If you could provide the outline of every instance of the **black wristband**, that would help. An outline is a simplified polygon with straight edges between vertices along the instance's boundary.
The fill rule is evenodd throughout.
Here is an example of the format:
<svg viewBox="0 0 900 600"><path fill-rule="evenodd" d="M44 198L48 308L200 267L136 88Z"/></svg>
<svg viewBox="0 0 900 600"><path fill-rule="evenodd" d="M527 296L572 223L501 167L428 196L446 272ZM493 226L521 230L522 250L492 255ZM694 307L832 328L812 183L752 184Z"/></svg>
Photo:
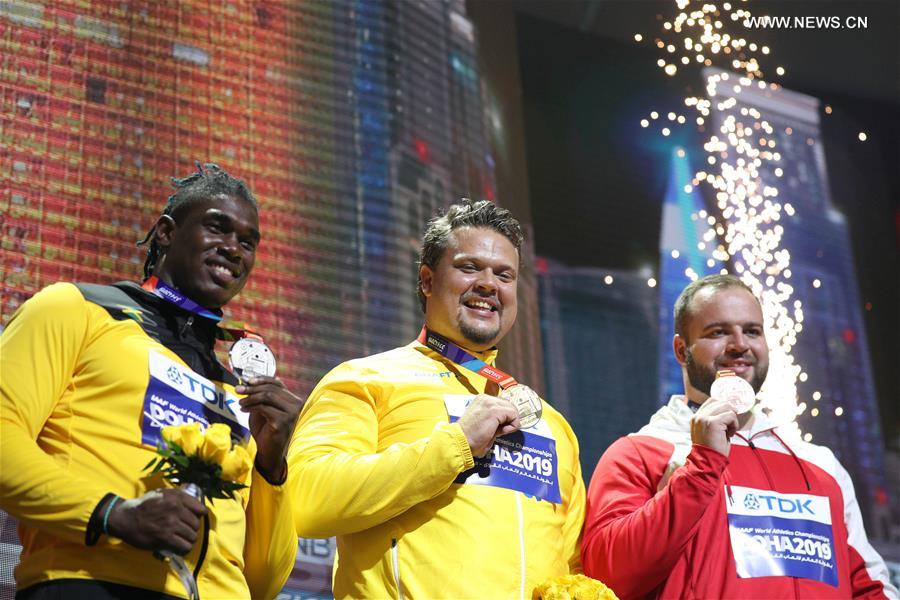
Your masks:
<svg viewBox="0 0 900 600"><path fill-rule="evenodd" d="M96 544L103 533L103 520L106 508L109 503L117 496L112 493L107 493L98 503L95 507L89 519L85 535L85 545L92 546Z"/></svg>
<svg viewBox="0 0 900 600"><path fill-rule="evenodd" d="M280 480L274 481L270 479L258 467L258 465L254 464L254 468L264 480L268 483L273 486L279 486L283 485L286 481L287 477L287 466L286 459L282 459L282 470L283 476Z"/></svg>

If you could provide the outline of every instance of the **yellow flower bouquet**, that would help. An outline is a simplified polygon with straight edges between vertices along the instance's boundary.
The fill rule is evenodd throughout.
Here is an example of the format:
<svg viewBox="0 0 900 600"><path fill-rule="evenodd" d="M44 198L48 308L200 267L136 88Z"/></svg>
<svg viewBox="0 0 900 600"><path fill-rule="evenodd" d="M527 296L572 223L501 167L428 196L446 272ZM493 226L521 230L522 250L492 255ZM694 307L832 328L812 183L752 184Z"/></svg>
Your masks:
<svg viewBox="0 0 900 600"><path fill-rule="evenodd" d="M159 473L174 485L194 484L199 487L205 497L210 499L231 497L238 490L245 488L251 466L251 460L248 452L243 446L232 443L230 427L222 423L211 424L204 432L197 421L181 425L164 427L162 431L162 440L157 447L158 455L145 468L151 475Z"/></svg>
<svg viewBox="0 0 900 600"><path fill-rule="evenodd" d="M532 600L619 600L611 589L601 582L581 574L569 574L555 577L536 587L533 591Z"/></svg>

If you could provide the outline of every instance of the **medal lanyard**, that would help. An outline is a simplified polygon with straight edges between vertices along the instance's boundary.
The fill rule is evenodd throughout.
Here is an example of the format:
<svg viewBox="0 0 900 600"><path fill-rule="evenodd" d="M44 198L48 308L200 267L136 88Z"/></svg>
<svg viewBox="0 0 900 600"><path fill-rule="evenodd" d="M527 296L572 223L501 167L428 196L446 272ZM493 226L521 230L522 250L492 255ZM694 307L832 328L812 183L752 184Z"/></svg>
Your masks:
<svg viewBox="0 0 900 600"><path fill-rule="evenodd" d="M445 338L423 327L417 339L421 343L452 362L472 372L476 373L497 384L504 390L519 384L512 376L469 353Z"/></svg>
<svg viewBox="0 0 900 600"><path fill-rule="evenodd" d="M218 322L222 321L222 316L214 313L198 304L177 290L171 287L154 275L149 278L140 285L143 289L168 302L196 315ZM249 329L240 329L217 327L216 337L225 341L234 341L246 337L262 340L261 336Z"/></svg>

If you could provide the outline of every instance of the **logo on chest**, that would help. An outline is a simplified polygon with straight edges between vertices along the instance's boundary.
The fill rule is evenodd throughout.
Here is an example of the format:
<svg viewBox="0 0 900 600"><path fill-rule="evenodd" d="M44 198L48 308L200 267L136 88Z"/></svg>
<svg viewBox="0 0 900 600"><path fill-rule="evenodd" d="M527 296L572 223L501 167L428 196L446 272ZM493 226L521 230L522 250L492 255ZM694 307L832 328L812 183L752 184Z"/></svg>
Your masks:
<svg viewBox="0 0 900 600"><path fill-rule="evenodd" d="M152 350L149 354L149 377L143 406L142 443L156 445L160 439L160 432L163 427L197 421L205 427L213 423L223 423L229 426L235 439L246 439L249 435L249 416L237 409L237 396L185 366Z"/></svg>
<svg viewBox="0 0 900 600"><path fill-rule="evenodd" d="M776 492L732 485L730 491L726 489L725 499L732 550L738 577L745 578L776 576L790 576L818 581L834 586L838 586L838 576L834 558L833 532L829 499L825 496Z"/></svg>

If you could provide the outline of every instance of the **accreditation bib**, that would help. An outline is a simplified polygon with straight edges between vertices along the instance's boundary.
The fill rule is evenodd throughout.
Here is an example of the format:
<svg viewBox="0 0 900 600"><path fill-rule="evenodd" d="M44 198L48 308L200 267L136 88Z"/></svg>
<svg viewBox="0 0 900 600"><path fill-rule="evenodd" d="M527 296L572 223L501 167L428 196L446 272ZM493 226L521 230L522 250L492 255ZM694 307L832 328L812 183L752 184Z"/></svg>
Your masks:
<svg viewBox="0 0 900 600"><path fill-rule="evenodd" d="M830 505L828 497L806 494L790 494L739 486L731 486L731 499L726 489L725 500L728 515L730 539L738 577L747 578L774 576L790 576L818 581L838 587L838 576L836 566Z"/></svg>
<svg viewBox="0 0 900 600"><path fill-rule="evenodd" d="M456 483L497 487L519 491L527 495L554 503L560 503L561 499L558 481L558 460L556 450L556 440L544 418L528 430L522 430L496 439L492 450L483 458L475 458L475 467L457 476ZM446 395L444 400L451 423L456 422L462 415L474 396L468 395Z"/></svg>
<svg viewBox="0 0 900 600"><path fill-rule="evenodd" d="M249 438L249 415L239 410L238 397L218 384L198 374L188 367L151 349L149 356L149 380L143 404L142 433L142 443L155 446L161 439L160 431L163 427L197 421L205 428L214 423L223 423L229 426L234 440L245 440Z"/></svg>

